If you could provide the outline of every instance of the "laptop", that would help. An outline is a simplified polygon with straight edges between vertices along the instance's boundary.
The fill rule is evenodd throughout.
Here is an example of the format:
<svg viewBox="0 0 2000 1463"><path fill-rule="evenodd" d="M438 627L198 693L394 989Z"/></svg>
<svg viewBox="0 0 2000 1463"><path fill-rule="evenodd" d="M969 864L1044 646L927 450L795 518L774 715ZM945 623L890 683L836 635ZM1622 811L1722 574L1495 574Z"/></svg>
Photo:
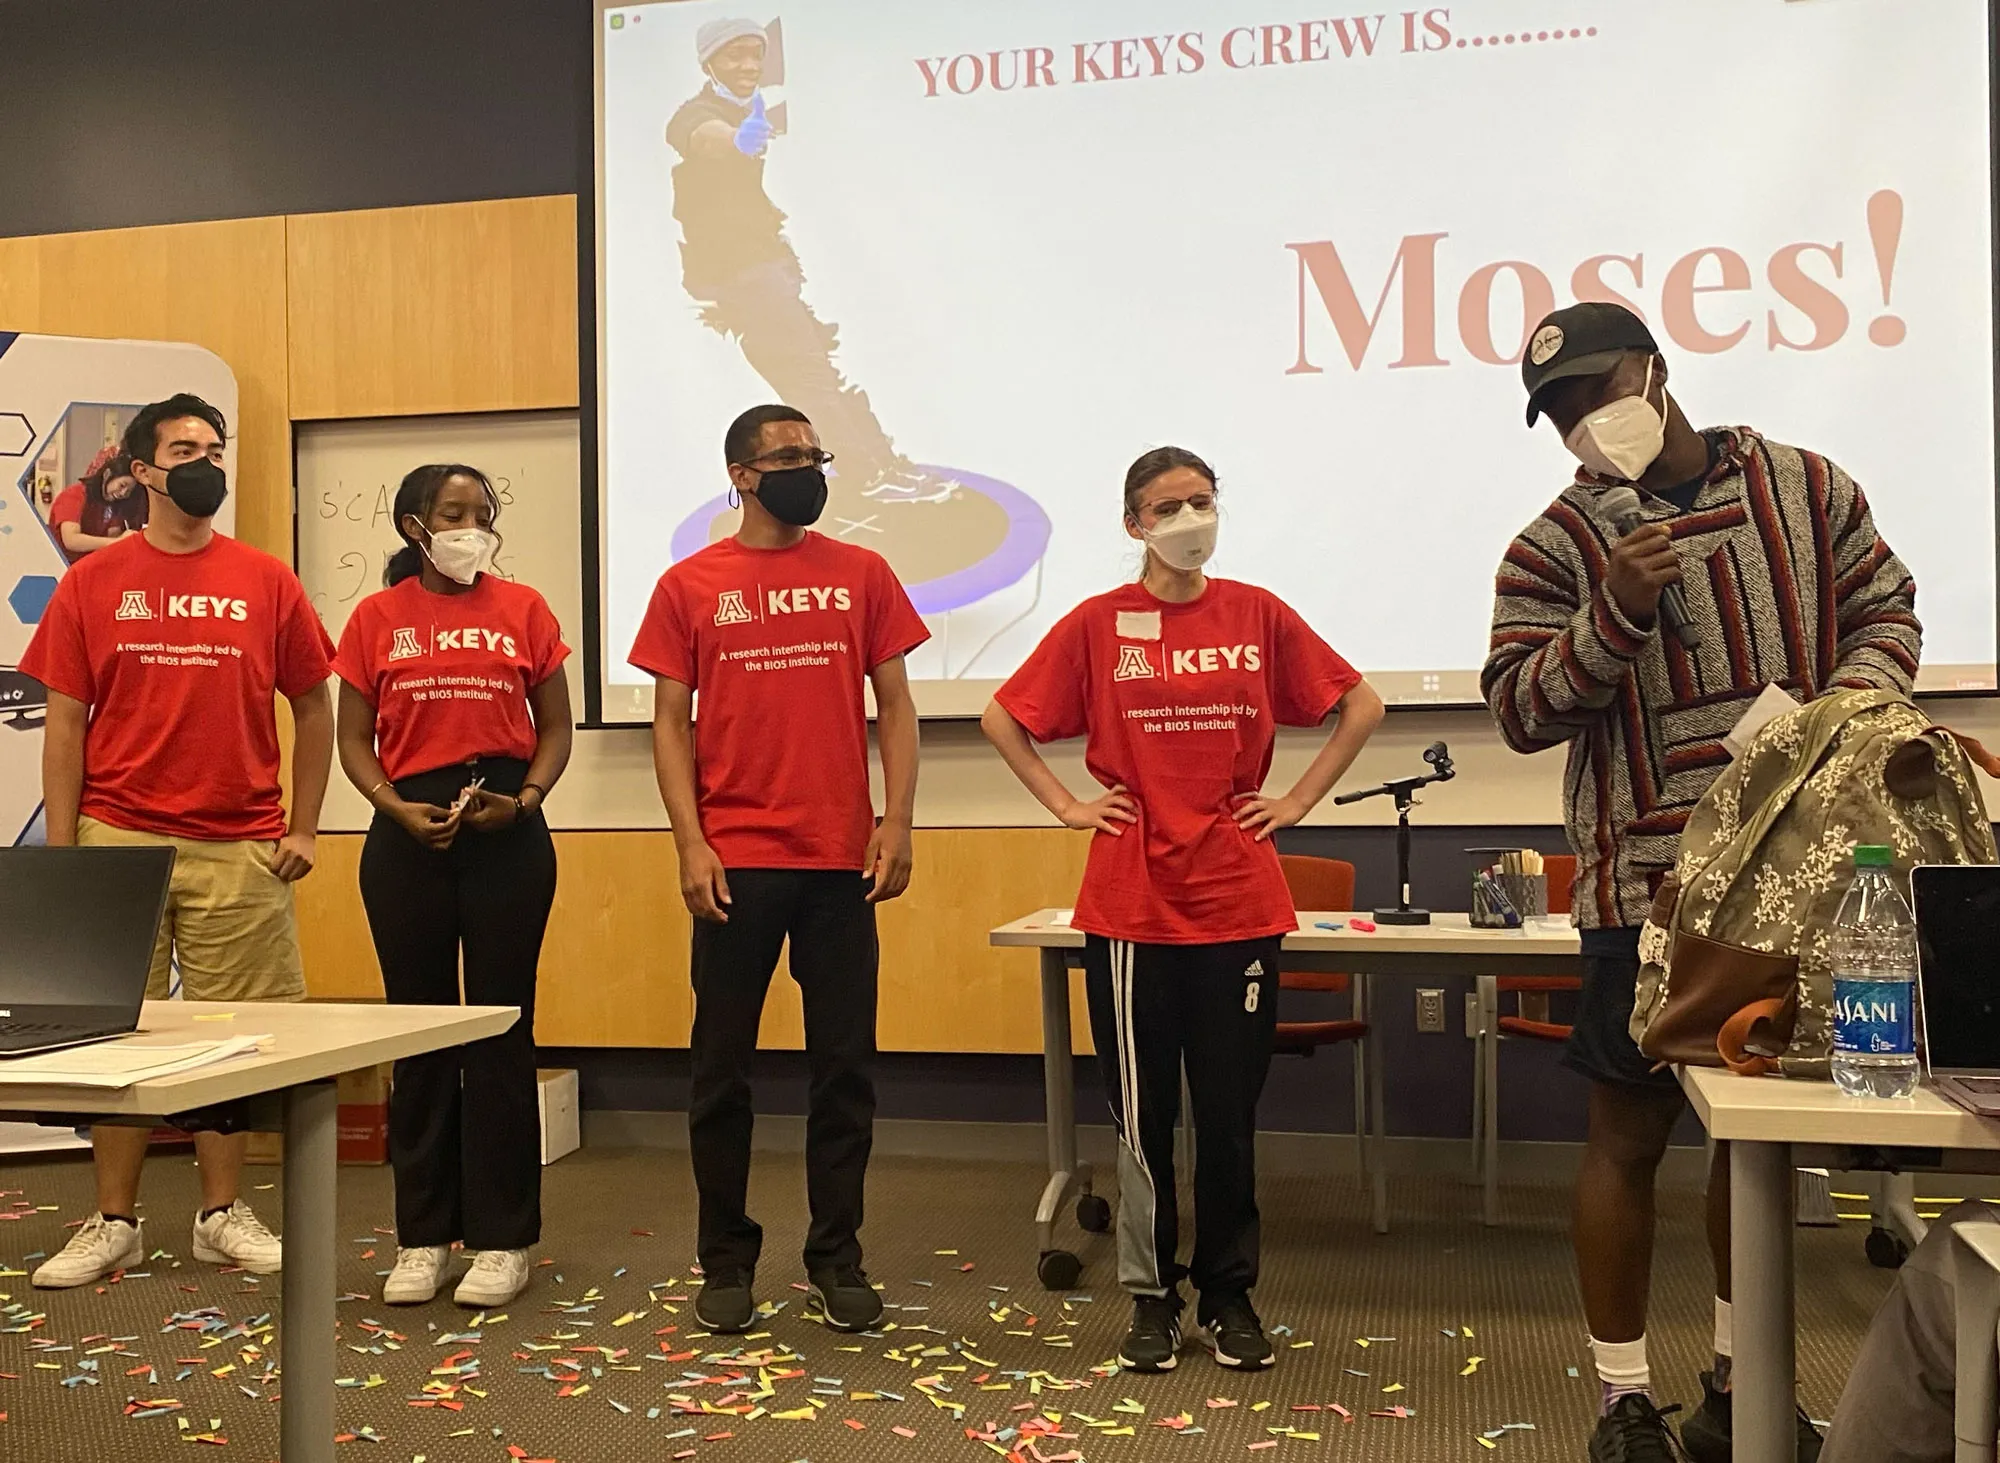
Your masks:
<svg viewBox="0 0 2000 1463"><path fill-rule="evenodd" d="M136 1030L174 862L174 849L161 847L0 847L0 1057L17 1056L116 1037Z"/></svg>
<svg viewBox="0 0 2000 1463"><path fill-rule="evenodd" d="M1980 1116L2000 1117L2000 866L1918 866L1911 871L1911 883L1918 934L1919 1007L1927 1066L1941 1096Z"/></svg>

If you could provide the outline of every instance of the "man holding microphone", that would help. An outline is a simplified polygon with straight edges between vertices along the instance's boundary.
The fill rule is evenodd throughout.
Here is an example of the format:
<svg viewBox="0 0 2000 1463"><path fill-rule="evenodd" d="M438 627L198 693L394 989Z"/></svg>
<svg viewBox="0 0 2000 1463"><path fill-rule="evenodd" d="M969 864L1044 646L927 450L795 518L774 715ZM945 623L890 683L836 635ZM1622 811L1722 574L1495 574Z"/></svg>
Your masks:
<svg viewBox="0 0 2000 1463"><path fill-rule="evenodd" d="M1573 903L1586 971L1565 1063L1590 1080L1589 1134L1575 1201L1575 1247L1603 1403L1588 1455L1596 1463L1671 1463L1674 1442L1653 1393L1644 1337L1654 1225L1654 1176L1684 1102L1675 1078L1643 1056L1628 1031L1635 998L1639 932L1659 883L1675 864L1684 822L1730 757L1723 740L1768 685L1807 701L1843 686L1911 691L1922 646L1912 576L1878 535L1861 489L1829 460L1740 427L1695 431L1667 390L1668 368L1644 322L1620 305L1586 302L1553 313L1532 333L1523 363L1530 426L1545 414L1582 465L1571 486L1513 541L1498 572L1491 644L1481 686L1503 737L1522 753L1569 745L1564 818L1578 864ZM1680 1440L1696 1463L1728 1463L1731 1431L1727 1152L1719 1147L1708 1187L1708 1234L1717 1278L1715 1365ZM1817 1458L1820 1439L1801 1416L1799 1459ZM1636 515L1605 498L1619 492L1638 496Z"/></svg>

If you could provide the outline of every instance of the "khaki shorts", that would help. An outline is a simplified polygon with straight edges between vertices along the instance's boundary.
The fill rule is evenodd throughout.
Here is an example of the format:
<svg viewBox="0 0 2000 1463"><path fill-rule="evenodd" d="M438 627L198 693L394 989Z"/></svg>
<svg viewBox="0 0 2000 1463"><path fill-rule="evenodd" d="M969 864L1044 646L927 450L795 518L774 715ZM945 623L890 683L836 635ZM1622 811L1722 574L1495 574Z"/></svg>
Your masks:
<svg viewBox="0 0 2000 1463"><path fill-rule="evenodd" d="M257 1001L304 1000L305 990L291 887L272 872L273 841L204 841L123 830L84 816L79 818L77 840L83 846L172 846L176 851L167 904L153 955L147 989L148 998L165 999L170 993L171 963L178 963L184 999L206 1001Z"/></svg>

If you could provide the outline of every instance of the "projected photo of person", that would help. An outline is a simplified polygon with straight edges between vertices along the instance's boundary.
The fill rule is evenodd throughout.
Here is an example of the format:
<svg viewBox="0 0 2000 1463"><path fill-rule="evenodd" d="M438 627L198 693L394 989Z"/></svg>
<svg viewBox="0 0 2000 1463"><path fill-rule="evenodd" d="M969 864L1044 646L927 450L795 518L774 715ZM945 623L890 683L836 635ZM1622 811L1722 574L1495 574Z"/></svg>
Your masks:
<svg viewBox="0 0 2000 1463"><path fill-rule="evenodd" d="M1050 537L1050 519L1030 495L984 473L914 461L894 444L864 389L848 379L836 360L840 329L818 317L803 294L804 268L785 231L787 217L765 189L765 163L787 134L789 104L770 94L786 84L783 23L725 16L700 23L691 38L703 85L665 123L674 218L680 227L682 284L702 324L738 345L746 362L785 403L812 418L828 453L828 498L820 530L884 555L924 615L949 616L983 605L954 635L940 629L937 665L925 674L964 675L994 639L1039 601L1039 568ZM737 530L737 503L720 497L698 506L673 535L670 552L675 563ZM1011 600L995 597L1027 581Z"/></svg>
<svg viewBox="0 0 2000 1463"><path fill-rule="evenodd" d="M665 140L679 160L672 170L674 216L682 227L683 284L709 327L738 342L747 362L787 404L810 415L839 464L840 486L856 499L948 501L959 488L955 481L915 465L895 448L863 389L847 381L835 360L839 328L818 318L803 296L803 266L784 233L785 215L764 190L765 160L785 124L783 104L768 107L763 89L768 71L782 76L773 36L781 33L748 19L720 18L701 25L694 42L703 77L702 89L678 108L665 128Z"/></svg>

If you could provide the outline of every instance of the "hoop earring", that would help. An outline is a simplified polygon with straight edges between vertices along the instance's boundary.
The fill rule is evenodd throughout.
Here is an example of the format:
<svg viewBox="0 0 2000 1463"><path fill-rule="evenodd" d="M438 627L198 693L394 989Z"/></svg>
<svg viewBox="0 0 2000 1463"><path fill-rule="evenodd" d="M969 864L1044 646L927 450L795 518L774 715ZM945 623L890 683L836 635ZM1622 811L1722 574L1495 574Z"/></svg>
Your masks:
<svg viewBox="0 0 2000 1463"><path fill-rule="evenodd" d="M727 497L728 506L732 509L741 509L741 498L738 490L732 481Z"/></svg>

